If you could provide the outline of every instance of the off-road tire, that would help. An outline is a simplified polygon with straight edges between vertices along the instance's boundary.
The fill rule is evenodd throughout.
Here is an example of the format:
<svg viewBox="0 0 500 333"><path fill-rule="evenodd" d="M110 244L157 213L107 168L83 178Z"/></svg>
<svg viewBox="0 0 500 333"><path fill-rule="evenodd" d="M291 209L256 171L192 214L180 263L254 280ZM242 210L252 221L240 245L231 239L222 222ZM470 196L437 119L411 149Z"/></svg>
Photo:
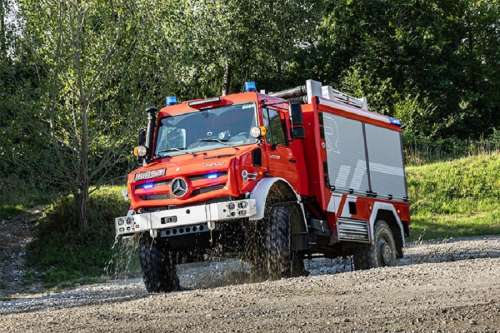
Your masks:
<svg viewBox="0 0 500 333"><path fill-rule="evenodd" d="M165 292L170 292L179 289L179 281L176 272L177 257L176 253L168 249L162 241L161 239L153 239L147 234L145 234L140 238L139 249L140 262L143 274L144 283L147 291L152 293Z"/></svg>
<svg viewBox="0 0 500 333"><path fill-rule="evenodd" d="M295 276L303 275L305 271L304 268L303 257L299 254L291 250L291 226L292 210L294 207L278 205L271 209L270 218L266 220L265 230L265 257L267 264L267 277L271 279L277 279Z"/></svg>
<svg viewBox="0 0 500 333"><path fill-rule="evenodd" d="M372 245L360 247L356 250L353 256L354 266L354 270L361 270L387 266L394 266L397 261L397 251L393 233L386 221L379 220L375 222L374 241Z"/></svg>

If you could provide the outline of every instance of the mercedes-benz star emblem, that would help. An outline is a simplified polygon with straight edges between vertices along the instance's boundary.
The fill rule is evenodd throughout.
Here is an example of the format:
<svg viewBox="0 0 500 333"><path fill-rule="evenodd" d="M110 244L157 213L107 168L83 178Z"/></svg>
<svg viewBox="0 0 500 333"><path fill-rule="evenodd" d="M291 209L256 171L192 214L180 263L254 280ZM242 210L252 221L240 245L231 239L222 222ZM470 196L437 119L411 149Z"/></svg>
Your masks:
<svg viewBox="0 0 500 333"><path fill-rule="evenodd" d="M172 182L171 186L171 190L173 194L177 197L181 197L185 196L188 191L188 186L186 182L183 178L175 178Z"/></svg>

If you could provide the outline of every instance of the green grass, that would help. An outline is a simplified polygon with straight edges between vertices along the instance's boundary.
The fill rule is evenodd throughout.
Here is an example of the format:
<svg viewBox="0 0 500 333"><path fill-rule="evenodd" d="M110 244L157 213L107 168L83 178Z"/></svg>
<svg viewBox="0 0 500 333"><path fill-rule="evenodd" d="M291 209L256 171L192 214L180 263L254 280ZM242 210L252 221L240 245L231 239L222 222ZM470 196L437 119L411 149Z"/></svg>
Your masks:
<svg viewBox="0 0 500 333"><path fill-rule="evenodd" d="M500 234L500 153L480 155L446 162L440 162L407 168L409 193L411 201L412 239L426 239L469 236L488 234Z"/></svg>
<svg viewBox="0 0 500 333"><path fill-rule="evenodd" d="M27 183L17 178L6 178L0 180L0 220L7 220L18 215L25 213L28 209L38 205L45 205L49 203L54 199L55 195L53 192L45 189L41 189L34 184Z"/></svg>
<svg viewBox="0 0 500 333"><path fill-rule="evenodd" d="M9 204L5 203L0 205L0 219L6 219L6 220L10 219L15 216L19 215L25 212L28 207L27 205L21 204Z"/></svg>
<svg viewBox="0 0 500 333"><path fill-rule="evenodd" d="M36 230L35 239L30 245L28 251L28 264L34 269L40 272L44 283L48 286L57 286L64 282L66 284L89 282L94 282L104 275L104 269L112 256L112 251L111 247L114 241L114 218L126 214L128 206L121 193L121 187L115 186L107 186L99 189L91 195L89 203L89 227L83 231L78 224L77 209L73 196L67 196L57 201L47 209L45 217L39 221Z"/></svg>

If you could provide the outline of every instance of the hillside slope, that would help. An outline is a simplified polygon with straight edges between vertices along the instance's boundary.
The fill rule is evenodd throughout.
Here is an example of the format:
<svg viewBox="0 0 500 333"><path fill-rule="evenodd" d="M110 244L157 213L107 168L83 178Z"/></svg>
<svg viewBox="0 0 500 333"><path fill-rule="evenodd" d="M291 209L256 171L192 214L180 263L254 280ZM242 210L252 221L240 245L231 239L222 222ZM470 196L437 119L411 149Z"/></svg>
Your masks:
<svg viewBox="0 0 500 333"><path fill-rule="evenodd" d="M500 153L492 155L483 155L451 161L407 168L409 193L411 201L412 216L411 239L422 238L426 239L491 234L500 234ZM107 264L112 270L118 270L119 260L117 262L111 247L114 240L114 231L113 218L126 213L127 205L120 194L121 188L117 186L105 186L92 194L90 203L89 230L82 232L73 232L79 230L75 213L74 198L70 196L57 201L46 211L46 217L38 223L35 241L29 247L29 263L42 272L44 281L49 285L102 275ZM59 256L64 252L66 256Z"/></svg>
<svg viewBox="0 0 500 333"><path fill-rule="evenodd" d="M500 233L500 153L474 156L451 161L434 163L421 166L407 167L409 196L411 201L412 233L412 238L435 238L465 236Z"/></svg>

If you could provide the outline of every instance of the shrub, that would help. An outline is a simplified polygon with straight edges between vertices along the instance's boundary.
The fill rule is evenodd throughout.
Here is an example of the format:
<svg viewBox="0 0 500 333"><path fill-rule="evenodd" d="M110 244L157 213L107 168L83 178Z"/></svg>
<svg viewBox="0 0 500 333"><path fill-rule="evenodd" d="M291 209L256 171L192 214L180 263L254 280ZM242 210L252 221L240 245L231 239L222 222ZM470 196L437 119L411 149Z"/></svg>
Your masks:
<svg viewBox="0 0 500 333"><path fill-rule="evenodd" d="M111 186L101 188L91 194L89 202L89 227L85 230L80 230L78 219L75 199L72 195L66 196L52 204L46 211L46 215L38 222L34 240L30 245L28 251L29 263L42 273L44 281L50 285L63 281L68 281L91 277L97 277L104 274L104 268L112 256L112 246L114 242L114 218L126 214L128 205L121 195L121 188L117 186Z"/></svg>

